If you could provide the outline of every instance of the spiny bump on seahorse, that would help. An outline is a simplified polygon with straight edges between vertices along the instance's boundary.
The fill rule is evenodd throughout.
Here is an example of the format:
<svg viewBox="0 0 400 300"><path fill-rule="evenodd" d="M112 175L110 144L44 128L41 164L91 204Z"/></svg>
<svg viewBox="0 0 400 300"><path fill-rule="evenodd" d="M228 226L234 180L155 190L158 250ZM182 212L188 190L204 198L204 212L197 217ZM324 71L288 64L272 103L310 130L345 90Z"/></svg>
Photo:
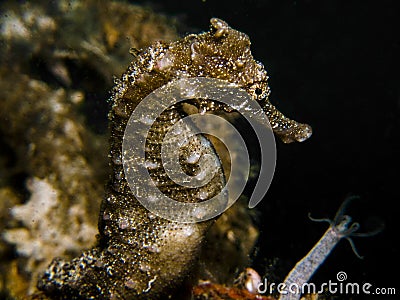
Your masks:
<svg viewBox="0 0 400 300"><path fill-rule="evenodd" d="M206 232L214 220L191 224L183 224L169 221L156 216L144 208L135 198L127 183L122 163L122 145L125 127L134 109L148 94L177 78L206 77L224 80L244 89L253 99L258 102L267 116L274 132L286 143L307 140L311 135L311 126L288 119L269 102L270 90L267 82L268 77L263 65L252 58L249 36L231 28L223 20L212 18L210 31L199 34L192 34L172 43L158 42L136 53L134 59L127 70L115 84L111 101L112 106L109 116L111 133L110 144L110 162L113 172L108 183L99 218L99 234L98 244L71 261L66 261L60 258L54 259L38 283L38 287L50 298L60 298L145 299L156 299L170 297L191 272ZM183 105L174 105L162 113L153 124L147 139L146 157L156 166L160 159L160 145L167 131L180 119L186 115ZM165 170L155 167L149 168L149 172L153 180L157 182L161 191L175 200L183 202L202 202L197 189L190 189L179 186L165 176ZM201 111L214 112L232 112L230 107L210 99L195 99L190 103ZM217 171L212 180L203 187L209 198L218 193L223 187L225 180L222 164L216 164ZM201 148L204 137L200 136L193 139L187 146L188 153L193 149L202 149L201 155L208 154L218 157L213 147ZM189 167L183 163L183 169Z"/></svg>

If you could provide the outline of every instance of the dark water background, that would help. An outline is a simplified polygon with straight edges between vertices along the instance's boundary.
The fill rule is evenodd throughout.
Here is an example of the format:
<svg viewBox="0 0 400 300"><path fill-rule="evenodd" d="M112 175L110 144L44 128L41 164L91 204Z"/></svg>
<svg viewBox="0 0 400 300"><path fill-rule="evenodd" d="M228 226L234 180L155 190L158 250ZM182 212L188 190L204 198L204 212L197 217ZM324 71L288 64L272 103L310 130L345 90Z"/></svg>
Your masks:
<svg viewBox="0 0 400 300"><path fill-rule="evenodd" d="M399 248L395 245L400 236L398 227L400 194L399 158L400 116L400 38L399 25L400 11L398 1L321 1L317 0L301 1L194 1L135 1L135 3L147 4L157 11L176 17L187 27L181 28L182 34L207 30L210 17L220 17L233 27L248 34L252 42L252 52L255 58L264 64L269 73L272 92L271 100L282 112L295 119L312 125L314 133L311 139L301 144L286 145L277 141L278 158L275 176L266 198L259 206L261 235L252 265L261 275L271 272L276 274L277 280L282 279L295 263L306 254L327 228L326 224L310 222L307 217L309 211L315 217L332 217L344 199L349 195L359 195L360 199L349 208L348 213L361 223L361 231L369 231L384 223L385 231L374 237L354 239L357 249L365 257L362 261L354 255L346 240L342 240L311 281L318 283L336 279L336 272L345 271L348 276L347 282L369 282L375 287L395 287L400 294L399 275L394 275L399 269ZM368 299L393 299L388 296L359 296Z"/></svg>

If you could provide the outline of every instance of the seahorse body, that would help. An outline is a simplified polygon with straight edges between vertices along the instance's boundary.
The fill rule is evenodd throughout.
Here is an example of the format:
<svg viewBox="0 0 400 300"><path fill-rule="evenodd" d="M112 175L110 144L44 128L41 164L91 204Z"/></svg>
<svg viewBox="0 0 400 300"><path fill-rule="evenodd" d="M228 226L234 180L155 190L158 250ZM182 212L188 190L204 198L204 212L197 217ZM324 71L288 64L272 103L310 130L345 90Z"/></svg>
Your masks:
<svg viewBox="0 0 400 300"><path fill-rule="evenodd" d="M111 99L112 108L109 114L111 131L110 146L110 156L113 173L108 183L99 218L99 240L97 245L71 261L65 261L58 258L53 261L37 285L49 298L64 299L165 299L178 289L193 267L205 233L213 221L187 224L173 222L156 216L144 208L137 200L127 184L122 163L122 143L125 129L130 116L135 108L149 93L175 79L193 77L207 77L225 80L247 91L254 100L259 102L269 119L274 132L281 137L284 142L303 141L311 135L311 128L307 125L298 123L283 116L268 100L270 92L267 81L268 77L263 65L253 59L250 50L250 41L248 36L229 27L223 20L211 19L211 30L198 35L192 34L172 43L159 42L138 53L128 69L116 83ZM201 202L220 192L225 182L223 170L220 163L210 166L216 170L215 175L209 183L200 188L190 188L179 186L167 177L160 161L160 147L166 132L180 119L186 115L184 104L171 106L154 122L147 138L146 151L146 160L150 175L161 191L176 201L187 202ZM199 167L198 163L187 160L194 148L202 156L206 154L219 158L210 144L202 135L190 139L189 143L180 149L182 167L186 173L195 175ZM220 103L207 99L194 99L189 102L203 112L231 111L232 109Z"/></svg>

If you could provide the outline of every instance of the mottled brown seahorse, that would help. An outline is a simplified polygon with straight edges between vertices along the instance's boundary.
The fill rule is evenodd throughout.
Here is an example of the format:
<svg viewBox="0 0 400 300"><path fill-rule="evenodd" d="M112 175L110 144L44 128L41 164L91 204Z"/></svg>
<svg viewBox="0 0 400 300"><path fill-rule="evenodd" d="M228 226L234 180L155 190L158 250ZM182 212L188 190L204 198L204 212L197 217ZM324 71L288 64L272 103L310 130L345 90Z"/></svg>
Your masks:
<svg viewBox="0 0 400 300"><path fill-rule="evenodd" d="M209 32L188 35L182 39L172 43L157 42L148 48L136 53L133 61L121 78L116 82L111 99L112 108L109 114L111 132L110 145L110 159L113 171L108 184L99 217L99 239L97 245L71 261L66 261L59 258L54 259L38 283L38 287L48 298L63 299L166 299L175 293L190 273L195 261L205 233L213 221L186 224L169 221L154 215L145 209L135 198L126 181L122 161L122 144L125 127L134 109L149 93L175 79L195 77L206 77L224 80L234 84L248 92L252 99L258 102L268 117L273 130L285 143L306 140L311 134L311 127L291 120L278 111L269 101L270 90L267 82L268 76L262 64L254 60L250 51L250 41L247 35L231 28L223 20L212 18ZM163 112L152 126L147 139L146 156L149 173L162 192L177 201L188 202L200 202L206 200L199 196L199 189L206 191L209 198L220 191L225 181L221 164L216 164L217 171L211 181L201 188L190 188L179 186L167 177L163 168L160 164L160 145L167 131L180 119L186 115L185 105L174 105ZM182 158L182 167L186 172L195 174L198 167L197 163L188 163L185 159L193 149L200 149L200 155L208 154L219 158L211 145L204 142L205 138L199 134L180 150ZM195 99L189 102L200 110L213 112L224 111L228 112L232 109L211 99Z"/></svg>

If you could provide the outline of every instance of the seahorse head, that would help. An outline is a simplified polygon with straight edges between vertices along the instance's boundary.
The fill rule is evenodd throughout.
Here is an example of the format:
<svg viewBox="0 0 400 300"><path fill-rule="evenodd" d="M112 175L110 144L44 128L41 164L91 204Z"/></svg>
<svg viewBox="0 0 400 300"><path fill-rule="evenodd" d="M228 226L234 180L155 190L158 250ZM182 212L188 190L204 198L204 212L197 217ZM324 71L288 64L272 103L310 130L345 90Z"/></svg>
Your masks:
<svg viewBox="0 0 400 300"><path fill-rule="evenodd" d="M311 136L312 130L309 125L299 123L288 118L275 108L269 101L270 91L267 72L262 63L253 58L250 48L251 42L247 35L230 27L225 21L212 17L209 31L199 34L191 34L180 40L170 44L163 44L155 61L154 74L161 79L170 79L186 77L204 77L220 79L234 84L243 89L255 100L260 104L268 118L275 133L280 137L283 142L288 143L295 141L302 142ZM215 110L215 103L209 102L214 105L208 105L207 110Z"/></svg>

